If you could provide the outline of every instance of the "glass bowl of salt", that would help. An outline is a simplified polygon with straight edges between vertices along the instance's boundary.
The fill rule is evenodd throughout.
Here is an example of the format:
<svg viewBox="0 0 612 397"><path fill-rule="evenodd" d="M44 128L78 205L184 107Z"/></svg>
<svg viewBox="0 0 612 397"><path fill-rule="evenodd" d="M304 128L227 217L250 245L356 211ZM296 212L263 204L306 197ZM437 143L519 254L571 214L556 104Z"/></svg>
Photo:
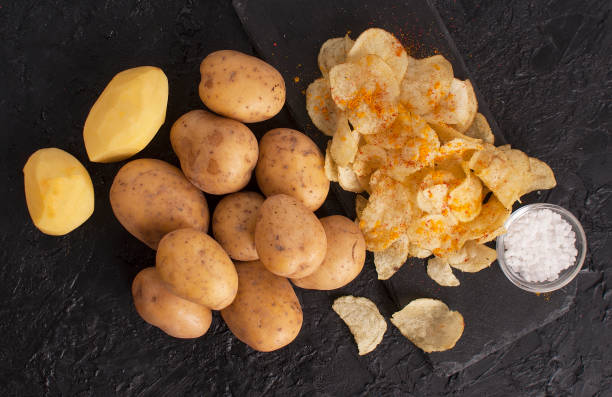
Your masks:
<svg viewBox="0 0 612 397"><path fill-rule="evenodd" d="M574 279L581 269L585 259L587 246L585 233L578 219L571 213L562 207L556 205L544 203L537 203L523 206L512 213L504 225L507 232L497 237L496 245L498 262L503 272L512 283L527 291L538 293L550 292L562 288Z"/></svg>

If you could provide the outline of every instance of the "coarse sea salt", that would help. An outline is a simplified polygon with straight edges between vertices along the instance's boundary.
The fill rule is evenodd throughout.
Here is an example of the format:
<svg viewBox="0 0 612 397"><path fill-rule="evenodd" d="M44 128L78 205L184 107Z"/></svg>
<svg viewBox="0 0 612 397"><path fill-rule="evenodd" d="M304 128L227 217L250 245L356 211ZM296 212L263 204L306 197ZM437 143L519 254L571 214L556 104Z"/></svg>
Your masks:
<svg viewBox="0 0 612 397"><path fill-rule="evenodd" d="M578 253L575 245L576 241L576 236L570 224L557 213L547 209L541 209L526 213L510 225L504 238L505 259L506 265L528 282L537 282L552 281L558 278L560 273L574 264Z"/></svg>

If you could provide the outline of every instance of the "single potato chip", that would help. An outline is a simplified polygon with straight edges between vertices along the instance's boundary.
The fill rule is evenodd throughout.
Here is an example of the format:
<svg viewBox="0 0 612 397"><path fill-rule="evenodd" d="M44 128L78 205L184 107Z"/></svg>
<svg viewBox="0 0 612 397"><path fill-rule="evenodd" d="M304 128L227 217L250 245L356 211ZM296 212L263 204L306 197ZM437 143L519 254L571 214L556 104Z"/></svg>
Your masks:
<svg viewBox="0 0 612 397"><path fill-rule="evenodd" d="M496 250L480 244L473 240L469 240L458 252L450 254L446 258L446 260L450 266L464 272L475 273L489 267L496 260Z"/></svg>
<svg viewBox="0 0 612 397"><path fill-rule="evenodd" d="M381 58L375 55L367 55L356 62L337 65L331 69L329 77L332 97L337 106L342 110L346 110L349 121L361 134L374 134L391 126L397 116L398 112L399 82L395 79L393 71Z"/></svg>
<svg viewBox="0 0 612 397"><path fill-rule="evenodd" d="M496 235L503 227L505 222L511 214L511 209L506 208L495 196L491 196L487 202L483 204L479 215L470 222L458 224L456 233L460 235L462 240L459 247L463 245L466 241L473 240L478 240L480 241L490 239L491 235Z"/></svg>
<svg viewBox="0 0 612 397"><path fill-rule="evenodd" d="M453 215L461 222L469 222L478 216L482 208L482 185L479 179L471 174L469 170L465 179L455 188L449 193L448 205Z"/></svg>
<svg viewBox="0 0 612 397"><path fill-rule="evenodd" d="M336 131L331 142L330 152L335 162L340 166L347 166L352 163L357 152L360 139L360 133L356 130L351 130L351 129L345 116L338 120Z"/></svg>
<svg viewBox="0 0 612 397"><path fill-rule="evenodd" d="M432 255L432 252L426 249L421 248L414 244L410 244L409 247L409 256L418 258L423 259L427 258Z"/></svg>
<svg viewBox="0 0 612 397"><path fill-rule="evenodd" d="M429 259L427 265L427 273L430 278L438 284L442 286L446 286L453 287L461 285L459 281L455 276L452 271L452 269L448 262L441 258L435 257Z"/></svg>
<svg viewBox="0 0 612 397"><path fill-rule="evenodd" d="M343 296L334 301L332 308L346 324L349 328L354 337L358 347L359 355L364 355L374 350L382 340L387 328L387 323L378 310L375 304L365 297Z"/></svg>
<svg viewBox="0 0 612 397"><path fill-rule="evenodd" d="M483 114L477 113L468 129L465 131L465 135L476 139L480 139L484 142L491 144L494 144L494 136L488 122Z"/></svg>
<svg viewBox="0 0 612 397"><path fill-rule="evenodd" d="M443 98L447 96L450 91L451 84L453 80L453 71L451 63L441 55L436 55L431 57L420 59L409 58L409 63L401 83L401 87L400 100L402 104L415 113L421 115L433 112Z"/></svg>
<svg viewBox="0 0 612 397"><path fill-rule="evenodd" d="M461 139L472 142L477 143L483 142L479 139L474 138L468 136L461 133L451 126L445 123L439 122L428 122L432 129L433 128L437 135L439 140L443 145L449 142L454 139Z"/></svg>
<svg viewBox="0 0 612 397"><path fill-rule="evenodd" d="M353 170L349 167L337 166L338 174L338 182L344 190L353 192L360 193L364 191L364 189L361 185L357 176Z"/></svg>
<svg viewBox="0 0 612 397"><path fill-rule="evenodd" d="M321 131L328 136L332 136L336 129L339 120L345 113L338 108L332 98L328 79L324 78L319 78L309 85L306 91L306 109L314 125Z"/></svg>
<svg viewBox="0 0 612 397"><path fill-rule="evenodd" d="M324 167L324 171L326 176L330 181L337 182L339 177L338 168L337 164L334 161L331 155L330 151L331 141L329 141L326 149Z"/></svg>
<svg viewBox="0 0 612 397"><path fill-rule="evenodd" d="M445 123L450 125L457 131L462 132L466 130L471 124L477 112L478 105L473 87L469 80L462 81L454 78L451 83L449 92L432 111L423 115L428 122L437 123Z"/></svg>
<svg viewBox="0 0 612 397"><path fill-rule="evenodd" d="M347 34L343 37L333 38L326 41L321 48L318 55L318 65L324 77L326 77L333 66L340 64L345 62L347 54L353 46L354 42Z"/></svg>
<svg viewBox="0 0 612 397"><path fill-rule="evenodd" d="M387 280L401 268L407 260L409 252L409 243L406 236L402 235L401 237L392 243L389 247L382 251L374 252L374 262L377 273L380 280Z"/></svg>
<svg viewBox="0 0 612 397"><path fill-rule="evenodd" d="M408 66L409 57L400 41L390 33L382 29L376 28L370 28L361 33L348 53L346 61L355 62L369 54L373 54L378 56L392 68L393 74L398 81L401 81Z"/></svg>
<svg viewBox="0 0 612 397"><path fill-rule="evenodd" d="M458 312L450 310L447 305L441 301L433 299L422 298L414 300L407 305L400 311L393 314L391 321L400 331L401 333L413 343L427 353L431 352L444 351L453 348L462 335L464 327L464 321L462 315Z"/></svg>

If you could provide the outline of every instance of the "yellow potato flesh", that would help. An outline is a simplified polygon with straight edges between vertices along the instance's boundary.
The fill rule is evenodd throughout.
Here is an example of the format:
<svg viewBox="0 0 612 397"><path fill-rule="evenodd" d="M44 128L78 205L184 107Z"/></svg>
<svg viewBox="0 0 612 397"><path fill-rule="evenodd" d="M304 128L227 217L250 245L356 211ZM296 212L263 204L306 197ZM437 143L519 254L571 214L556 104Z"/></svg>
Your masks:
<svg viewBox="0 0 612 397"><path fill-rule="evenodd" d="M64 235L75 229L87 220L93 212L94 206L94 192L92 182L88 172L78 160L70 154L60 149L54 148L46 148L37 151L31 155L23 169L26 200L30 215L36 227L46 234L53 235Z"/></svg>
<svg viewBox="0 0 612 397"><path fill-rule="evenodd" d="M161 69L149 66L144 66L123 71L116 75L106 87L91 109L84 126L83 137L90 161L104 163L118 161L128 158L142 150L153 138L165 120L168 97L168 79Z"/></svg>

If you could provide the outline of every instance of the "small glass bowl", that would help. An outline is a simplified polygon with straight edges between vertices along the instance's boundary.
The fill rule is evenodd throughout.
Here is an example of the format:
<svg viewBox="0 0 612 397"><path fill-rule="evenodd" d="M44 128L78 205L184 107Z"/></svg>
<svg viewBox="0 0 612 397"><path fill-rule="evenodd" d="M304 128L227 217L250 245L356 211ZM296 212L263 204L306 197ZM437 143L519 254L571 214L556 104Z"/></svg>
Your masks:
<svg viewBox="0 0 612 397"><path fill-rule="evenodd" d="M537 203L524 206L513 212L504 225L507 231L511 224L527 213L543 209L548 209L560 215L566 221L570 224L576 236L576 248L578 252L576 258L574 265L564 270L559 274L558 278L552 281L536 282L531 282L522 278L520 274L515 272L506 264L504 256L505 252L504 243L504 238L505 234L498 236L496 241L497 259L502 271L511 282L520 288L529 292L540 293L550 292L562 288L574 279L581 269L585 259L587 247L586 235L578 219L571 213L565 209L556 205L544 203Z"/></svg>

